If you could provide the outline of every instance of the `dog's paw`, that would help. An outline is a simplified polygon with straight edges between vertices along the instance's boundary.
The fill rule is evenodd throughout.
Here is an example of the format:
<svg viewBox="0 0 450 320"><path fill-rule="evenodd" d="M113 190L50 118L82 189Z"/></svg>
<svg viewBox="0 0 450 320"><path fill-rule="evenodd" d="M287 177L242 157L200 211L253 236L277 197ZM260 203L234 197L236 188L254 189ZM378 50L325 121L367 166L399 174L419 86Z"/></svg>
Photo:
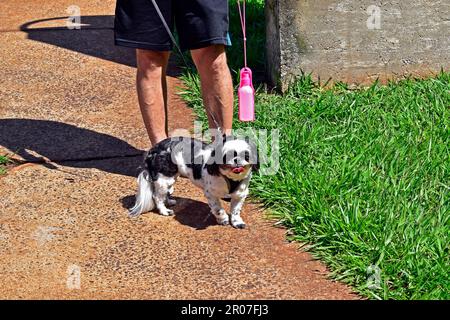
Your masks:
<svg viewBox="0 0 450 320"><path fill-rule="evenodd" d="M244 229L246 226L245 222L243 220L240 216L233 216L231 220L231 225L235 228L240 229Z"/></svg>
<svg viewBox="0 0 450 320"><path fill-rule="evenodd" d="M229 217L224 210L222 210L217 214L215 216L216 220L219 225L228 225L229 223Z"/></svg>
<svg viewBox="0 0 450 320"><path fill-rule="evenodd" d="M216 220L219 225L223 225L224 226L229 225L229 219L227 218L222 219L220 218L216 218Z"/></svg>
<svg viewBox="0 0 450 320"><path fill-rule="evenodd" d="M164 216L170 216L174 215L174 211L170 209L165 208L167 209L163 210L160 210L159 213Z"/></svg>

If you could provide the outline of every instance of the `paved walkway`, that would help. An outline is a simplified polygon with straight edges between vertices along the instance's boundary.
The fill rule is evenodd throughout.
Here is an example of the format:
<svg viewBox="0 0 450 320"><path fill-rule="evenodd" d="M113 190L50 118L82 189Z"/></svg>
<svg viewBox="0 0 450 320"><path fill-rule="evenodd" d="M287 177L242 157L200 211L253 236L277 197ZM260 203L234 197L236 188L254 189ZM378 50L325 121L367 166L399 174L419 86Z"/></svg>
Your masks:
<svg viewBox="0 0 450 320"><path fill-rule="evenodd" d="M298 250L298 245L285 243L284 230L272 226L256 204L246 204L243 214L249 228L241 230L215 225L201 192L184 179L178 181L175 195L180 198L175 217L165 217L151 213L132 220L126 216L126 208L132 204L136 186L134 177L143 151L148 144L139 113L134 89L135 63L132 51L113 46L111 29L114 1L95 2L79 0L84 27L80 30L65 30L65 20L50 18L67 16L66 8L74 1L12 0L0 3L0 70L0 154L15 152L17 158L27 162L0 179L0 298L76 298L199 299L358 299L345 285L328 280L326 268L308 254ZM170 76L171 129L192 127L193 114L174 93L180 81Z"/></svg>

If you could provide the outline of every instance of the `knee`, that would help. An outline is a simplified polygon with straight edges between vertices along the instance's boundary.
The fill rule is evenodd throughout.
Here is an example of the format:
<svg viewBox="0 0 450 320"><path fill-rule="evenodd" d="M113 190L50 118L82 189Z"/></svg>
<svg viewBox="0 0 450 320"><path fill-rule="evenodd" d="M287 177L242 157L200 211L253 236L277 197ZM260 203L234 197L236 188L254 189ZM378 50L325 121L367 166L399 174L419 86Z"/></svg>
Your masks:
<svg viewBox="0 0 450 320"><path fill-rule="evenodd" d="M140 74L147 76L161 76L162 69L166 67L168 60L169 56L169 52L164 52L137 49L136 53L137 69Z"/></svg>
<svg viewBox="0 0 450 320"><path fill-rule="evenodd" d="M226 70L227 72L228 70L228 66L225 52L222 52L222 53L215 57L208 65L212 72L217 73L221 73Z"/></svg>
<svg viewBox="0 0 450 320"><path fill-rule="evenodd" d="M228 70L227 60L225 50L223 45L215 45L204 48L195 50L191 53L195 64L199 72L206 71L208 72L219 73L223 72L224 70Z"/></svg>

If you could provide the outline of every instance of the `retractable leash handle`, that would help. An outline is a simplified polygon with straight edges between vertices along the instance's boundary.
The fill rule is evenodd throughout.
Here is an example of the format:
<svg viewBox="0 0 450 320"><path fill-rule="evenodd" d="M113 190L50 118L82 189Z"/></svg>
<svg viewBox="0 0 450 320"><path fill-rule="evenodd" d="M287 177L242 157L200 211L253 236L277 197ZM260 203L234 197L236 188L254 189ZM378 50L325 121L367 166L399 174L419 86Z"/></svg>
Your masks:
<svg viewBox="0 0 450 320"><path fill-rule="evenodd" d="M255 120L255 104L254 106L255 91L253 85L252 77L252 73L251 69L247 67L246 28L246 23L245 0L243 0L243 10L241 10L240 0L237 0L243 35L244 49L244 68L241 69L240 74L240 83L238 91L239 120L243 122L249 122Z"/></svg>

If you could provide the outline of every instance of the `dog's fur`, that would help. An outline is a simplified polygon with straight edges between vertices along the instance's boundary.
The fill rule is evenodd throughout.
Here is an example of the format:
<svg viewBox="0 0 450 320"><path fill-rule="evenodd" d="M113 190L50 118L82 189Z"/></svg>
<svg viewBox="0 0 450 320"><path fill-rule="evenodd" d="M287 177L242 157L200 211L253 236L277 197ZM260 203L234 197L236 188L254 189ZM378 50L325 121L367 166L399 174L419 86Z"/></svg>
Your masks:
<svg viewBox="0 0 450 320"><path fill-rule="evenodd" d="M154 146L145 157L143 168L138 177L138 190L134 207L130 209L130 215L135 216L156 208L160 214L168 216L173 214L173 210L167 209L166 204L170 206L175 204L175 200L170 198L176 179L180 176L188 178L197 186L203 190L206 197L212 213L215 217L218 224L224 225L229 224L230 218L221 205L220 198L231 198L231 223L234 228L242 228L246 226L240 214L244 201L248 194L249 183L253 171L258 170L259 166L258 157L255 145L248 140L237 139L231 136L223 136L221 141L208 145L196 139L182 137L165 139Z"/></svg>

